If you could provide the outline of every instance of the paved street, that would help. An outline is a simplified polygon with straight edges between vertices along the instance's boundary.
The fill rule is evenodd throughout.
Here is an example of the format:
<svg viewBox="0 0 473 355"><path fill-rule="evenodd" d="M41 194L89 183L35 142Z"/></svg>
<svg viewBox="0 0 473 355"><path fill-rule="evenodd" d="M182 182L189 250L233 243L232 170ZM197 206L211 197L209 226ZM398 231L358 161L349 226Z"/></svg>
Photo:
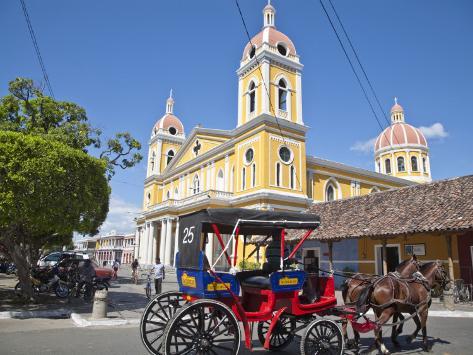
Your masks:
<svg viewBox="0 0 473 355"><path fill-rule="evenodd" d="M46 325L44 320L39 321L23 320L0 320L0 326L2 330L0 334L1 354L75 354L94 353L99 354L112 353L116 355L124 354L145 354L146 352L139 338L139 331L137 326L132 326L96 329L92 328L76 328L67 320L48 320ZM473 319L455 318L432 318L429 325L430 340L434 342L433 354L472 354L473 342L471 330L473 326ZM407 354L417 353L420 349L418 341L409 346L403 345L405 350L398 353ZM299 352L297 342L285 351L279 354L295 354ZM255 340L254 344L258 346L253 354L261 354L265 353ZM241 354L250 354L244 349L242 343ZM390 350L394 350L388 341L387 345ZM363 344L369 344L367 338ZM405 338L401 335L401 341Z"/></svg>
<svg viewBox="0 0 473 355"><path fill-rule="evenodd" d="M137 325L94 328L77 328L70 319L7 319L0 321L0 354L76 354L93 353L100 354L112 352L116 354L142 354L146 353L139 336L139 330ZM433 345L433 354L471 354L473 346L472 332L473 326L473 318L450 318L432 317L429 321L429 338ZM147 301L143 295L143 285L135 285L129 284L129 270L120 270L121 278L111 286L109 295L112 300L109 316L117 318L135 319L139 317L143 308ZM403 349L399 354L412 354L420 351L420 338L411 345L405 345L405 335L401 335L400 339ZM169 273L163 288L167 290L177 289L177 285L174 274ZM80 311L85 318L89 315L91 304L80 307L73 303L74 311ZM297 341L280 354L294 354L299 353L299 345ZM364 335L363 344L364 350L372 343L372 333ZM266 353L256 339L254 343L255 349L254 355ZM405 334L409 334L414 328L411 320L405 328ZM387 338L386 343L391 352L395 350ZM240 354L249 354L242 344ZM433 309L440 309L441 305L432 305Z"/></svg>

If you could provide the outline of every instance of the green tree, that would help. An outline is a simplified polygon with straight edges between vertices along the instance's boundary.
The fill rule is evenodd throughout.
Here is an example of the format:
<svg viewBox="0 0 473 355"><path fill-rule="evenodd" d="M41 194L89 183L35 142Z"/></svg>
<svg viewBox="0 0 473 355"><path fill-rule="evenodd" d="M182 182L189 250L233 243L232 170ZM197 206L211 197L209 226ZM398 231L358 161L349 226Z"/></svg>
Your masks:
<svg viewBox="0 0 473 355"><path fill-rule="evenodd" d="M101 131L90 124L85 109L74 103L56 100L46 95L31 79L17 78L9 83L9 94L0 99L0 185L0 243L3 243L18 267L20 279L31 297L31 290L29 286L29 267L37 263L39 249L60 243L70 244L73 231L88 234L95 234L108 213L109 193L108 181L112 178L117 167L124 169L134 166L142 160L140 143L127 132L118 133L102 146ZM98 159L90 155L90 149L98 154Z"/></svg>
<svg viewBox="0 0 473 355"><path fill-rule="evenodd" d="M0 239L17 266L20 280L29 297L33 296L29 285L29 268L34 261L32 256L39 245L51 239L47 236L71 236L74 231L94 234L107 216L110 190L106 176L106 162L59 142L32 135L14 132L0 132Z"/></svg>
<svg viewBox="0 0 473 355"><path fill-rule="evenodd" d="M102 132L98 129L91 126L85 110L76 104L64 101L58 101L44 94L42 90L33 84L32 79L18 78L9 83L9 94L0 99L0 130L13 131L49 137L64 143L73 148L82 150L87 153L90 148L102 149L98 156L107 163L107 174L109 180L114 174L114 169L118 167L125 169L134 166L142 160L142 156L139 152L142 145L127 132L119 132L112 138L108 139L103 147L100 137Z"/></svg>

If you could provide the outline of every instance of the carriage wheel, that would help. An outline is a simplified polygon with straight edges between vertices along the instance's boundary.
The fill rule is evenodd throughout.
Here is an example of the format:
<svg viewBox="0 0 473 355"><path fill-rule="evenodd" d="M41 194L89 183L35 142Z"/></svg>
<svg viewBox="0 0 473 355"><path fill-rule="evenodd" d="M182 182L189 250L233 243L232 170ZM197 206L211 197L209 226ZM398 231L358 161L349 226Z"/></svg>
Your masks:
<svg viewBox="0 0 473 355"><path fill-rule="evenodd" d="M330 354L342 354L344 349L343 337L340 329L334 321L325 319L322 319L311 322L302 336L300 349L301 355Z"/></svg>
<svg viewBox="0 0 473 355"><path fill-rule="evenodd" d="M294 338L294 334L293 332L296 327L296 323L295 319L284 315L281 315L276 324L270 337L269 350L273 351L277 351L282 349L291 343ZM267 333L271 324L271 320L259 322L257 327L258 333L258 337L262 345L264 345Z"/></svg>
<svg viewBox="0 0 473 355"><path fill-rule="evenodd" d="M187 303L182 293L180 292L170 291L158 295L147 304L142 316L140 326L140 331L142 342L150 353L157 355L165 354L162 346L163 335L166 326L171 318L176 314L177 310Z"/></svg>
<svg viewBox="0 0 473 355"><path fill-rule="evenodd" d="M179 311L166 327L164 338L165 350L165 355L188 354L206 354L219 355L221 354L234 355L238 354L240 343L240 331L236 317L230 309L223 303L215 300L203 299L188 304L179 310Z"/></svg>

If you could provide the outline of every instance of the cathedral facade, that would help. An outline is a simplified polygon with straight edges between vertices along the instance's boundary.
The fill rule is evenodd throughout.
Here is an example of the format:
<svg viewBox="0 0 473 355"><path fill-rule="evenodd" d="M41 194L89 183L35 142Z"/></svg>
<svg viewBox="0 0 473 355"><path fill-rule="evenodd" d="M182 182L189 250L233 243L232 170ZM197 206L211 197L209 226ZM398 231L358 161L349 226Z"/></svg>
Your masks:
<svg viewBox="0 0 473 355"><path fill-rule="evenodd" d="M238 119L233 130L225 130L213 128L195 127L187 134L181 119L177 117L173 94L166 100L165 113L153 126L149 144L147 175L144 184L143 210L137 221L135 255L143 265L151 264L158 256L165 265L173 266L176 251L180 216L202 209L216 207L239 207L270 210L303 211L315 203L353 197L431 180L427 143L421 132L404 122L404 114L397 103L392 110L392 125L385 130L376 141L375 172L308 155L306 151L306 134L309 128L304 124L302 85L303 66L295 46L289 37L277 30L275 24L276 12L273 6L267 5L263 11L263 28L244 48L237 74L238 85L237 102ZM210 260L220 253L219 246L210 239L206 253Z"/></svg>

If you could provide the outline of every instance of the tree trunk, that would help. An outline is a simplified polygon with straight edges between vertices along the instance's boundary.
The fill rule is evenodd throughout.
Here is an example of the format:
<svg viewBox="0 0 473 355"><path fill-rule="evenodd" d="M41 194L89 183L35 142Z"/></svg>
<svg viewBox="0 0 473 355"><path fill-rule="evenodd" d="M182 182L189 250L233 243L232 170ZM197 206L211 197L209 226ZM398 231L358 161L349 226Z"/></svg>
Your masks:
<svg viewBox="0 0 473 355"><path fill-rule="evenodd" d="M8 239L5 243L7 247L9 253L12 259L15 264L17 269L17 273L21 287L23 295L26 300L34 301L33 292L32 286L30 278L30 265L27 259L27 255L30 254L26 252L25 248L17 244L13 241L8 241Z"/></svg>

